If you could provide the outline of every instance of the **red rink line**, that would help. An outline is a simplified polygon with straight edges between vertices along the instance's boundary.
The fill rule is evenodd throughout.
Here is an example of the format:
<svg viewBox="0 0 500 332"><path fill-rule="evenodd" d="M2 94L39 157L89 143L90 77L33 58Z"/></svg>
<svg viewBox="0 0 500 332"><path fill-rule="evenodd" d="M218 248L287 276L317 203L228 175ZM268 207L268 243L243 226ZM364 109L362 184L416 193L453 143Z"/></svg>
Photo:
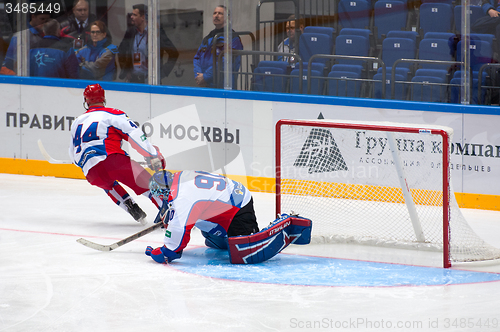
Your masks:
<svg viewBox="0 0 500 332"><path fill-rule="evenodd" d="M20 232L24 233L41 234L49 235L68 236L81 238L82 237L86 238L103 239L117 241L118 241L124 238L110 237L101 236L89 235L80 235L63 233L51 232L40 231L28 230L13 229L5 228L0 228L0 231L5 231ZM149 241L151 240L146 241L138 239L134 241L144 242L163 243L162 241Z"/></svg>
<svg viewBox="0 0 500 332"><path fill-rule="evenodd" d="M42 234L53 235L67 236L82 237L82 235L67 234L63 233L50 232L38 231L30 230L12 229L4 228L0 228L0 230L7 231L19 232L26 233ZM88 236L91 237L96 237L94 236Z"/></svg>

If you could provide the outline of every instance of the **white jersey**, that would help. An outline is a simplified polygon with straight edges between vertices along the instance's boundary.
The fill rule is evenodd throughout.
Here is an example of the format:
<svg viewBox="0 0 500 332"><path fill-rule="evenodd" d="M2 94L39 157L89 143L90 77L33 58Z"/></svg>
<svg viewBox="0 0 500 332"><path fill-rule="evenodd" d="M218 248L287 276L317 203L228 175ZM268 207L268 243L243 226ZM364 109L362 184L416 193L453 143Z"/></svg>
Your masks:
<svg viewBox="0 0 500 332"><path fill-rule="evenodd" d="M157 150L151 145L142 131L123 111L111 108L96 106L91 106L87 112L80 116L71 125L72 143L69 149L69 154L72 160L77 166L81 167L86 176L91 168L101 161L105 160L107 156L115 153L126 154L124 150L121 148L122 140L127 140L135 150L145 157L157 157Z"/></svg>
<svg viewBox="0 0 500 332"><path fill-rule="evenodd" d="M168 226L165 233L164 244L170 250L178 252L185 248L190 239L190 232L194 226L205 232L221 236L227 235L228 228L235 214L251 200L251 193L240 183L229 179L221 175L197 171L184 171L175 173L169 197L170 208L167 216L168 220Z"/></svg>

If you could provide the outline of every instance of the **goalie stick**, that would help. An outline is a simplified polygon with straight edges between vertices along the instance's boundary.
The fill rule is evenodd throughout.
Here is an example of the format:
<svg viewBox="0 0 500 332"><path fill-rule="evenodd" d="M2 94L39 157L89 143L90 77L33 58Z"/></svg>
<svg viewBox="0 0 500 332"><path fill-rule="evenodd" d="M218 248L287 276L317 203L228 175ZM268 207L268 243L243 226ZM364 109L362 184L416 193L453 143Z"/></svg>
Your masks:
<svg viewBox="0 0 500 332"><path fill-rule="evenodd" d="M104 245L93 242L83 238L76 240L79 243L90 248L101 251L110 251L115 249L126 244L154 231L162 226L161 221L132 235L110 245Z"/></svg>
<svg viewBox="0 0 500 332"><path fill-rule="evenodd" d="M110 251L115 249L139 238L150 233L159 228L163 225L162 218L168 210L168 203L164 199L162 206L159 211L156 217L153 225L138 232L128 237L121 240L110 245L104 245L98 244L83 238L80 238L76 240L79 243L90 248L101 251Z"/></svg>

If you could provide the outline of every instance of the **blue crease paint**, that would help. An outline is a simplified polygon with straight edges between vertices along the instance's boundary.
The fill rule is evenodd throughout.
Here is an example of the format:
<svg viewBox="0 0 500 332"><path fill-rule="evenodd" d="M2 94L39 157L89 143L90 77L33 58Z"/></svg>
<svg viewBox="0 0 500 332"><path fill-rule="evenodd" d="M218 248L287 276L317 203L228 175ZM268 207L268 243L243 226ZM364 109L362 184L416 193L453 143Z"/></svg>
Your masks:
<svg viewBox="0 0 500 332"><path fill-rule="evenodd" d="M500 274L494 273L405 265L362 261L299 255L280 254L269 260L259 264L249 265L234 265L230 263L227 251L201 247L185 251L181 259L170 264L171 267L184 272L208 277L246 282L310 286L345 286L368 287L421 286L452 285L500 281Z"/></svg>

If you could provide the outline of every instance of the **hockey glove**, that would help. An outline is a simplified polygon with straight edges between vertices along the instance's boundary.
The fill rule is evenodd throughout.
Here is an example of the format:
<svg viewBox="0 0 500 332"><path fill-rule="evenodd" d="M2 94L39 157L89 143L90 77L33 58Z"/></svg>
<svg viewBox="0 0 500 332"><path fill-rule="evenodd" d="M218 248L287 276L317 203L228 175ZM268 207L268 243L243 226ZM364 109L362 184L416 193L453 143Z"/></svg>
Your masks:
<svg viewBox="0 0 500 332"><path fill-rule="evenodd" d="M145 161L147 162L148 167L155 171L158 171L166 168L166 162L158 147L154 146L157 152L157 156L155 157L145 157Z"/></svg>
<svg viewBox="0 0 500 332"><path fill-rule="evenodd" d="M145 254L149 256L155 261L159 263L165 263L170 262L175 259L181 258L182 254L182 250L178 253L175 252L170 250L164 246L154 249L150 246L149 245L146 249Z"/></svg>

